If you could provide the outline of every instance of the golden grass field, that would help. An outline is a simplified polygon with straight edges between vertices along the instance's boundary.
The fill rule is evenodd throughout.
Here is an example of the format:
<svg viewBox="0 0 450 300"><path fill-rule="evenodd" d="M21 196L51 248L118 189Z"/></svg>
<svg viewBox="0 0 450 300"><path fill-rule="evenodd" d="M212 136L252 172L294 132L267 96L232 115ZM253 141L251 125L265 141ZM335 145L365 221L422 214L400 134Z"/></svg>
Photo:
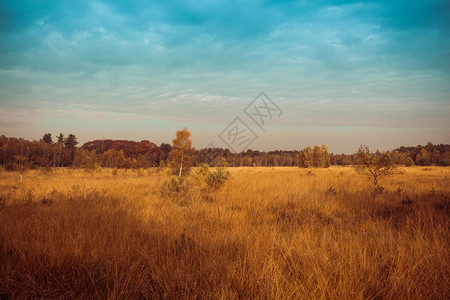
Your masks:
<svg viewBox="0 0 450 300"><path fill-rule="evenodd" d="M368 180L355 172L352 167L334 167L327 169L309 169L257 167L253 168L230 168L231 177L221 190L209 193L195 190L194 204L180 207L161 195L162 186L170 179L156 170L119 170L115 176L110 168L90 172L72 169L26 171L23 182L19 184L19 173L0 172L0 299L36 298L49 299L334 299L450 299L450 168L436 167L420 167L402 168L406 172L383 180L384 192L374 198Z"/></svg>

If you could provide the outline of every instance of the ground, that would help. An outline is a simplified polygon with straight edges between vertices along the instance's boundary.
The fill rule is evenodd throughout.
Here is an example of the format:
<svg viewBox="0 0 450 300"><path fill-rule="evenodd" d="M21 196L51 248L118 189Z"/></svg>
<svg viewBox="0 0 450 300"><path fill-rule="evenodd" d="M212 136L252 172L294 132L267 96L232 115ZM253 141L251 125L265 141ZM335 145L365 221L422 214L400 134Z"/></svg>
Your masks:
<svg viewBox="0 0 450 300"><path fill-rule="evenodd" d="M401 168L405 172L382 180L383 191L375 196L369 181L349 167L332 167L328 169L313 169L256 167L252 168L228 168L232 176L219 191L205 191L202 186L193 183L187 201L181 202L165 197L164 187L171 177L158 169L141 170L117 170L107 169L85 170L65 169L27 170L20 184L19 173L0 171L0 298L30 298L191 299L195 298L220 299L391 299L405 298L426 299L448 299L450 282L449 250L450 168L436 167L419 167Z"/></svg>

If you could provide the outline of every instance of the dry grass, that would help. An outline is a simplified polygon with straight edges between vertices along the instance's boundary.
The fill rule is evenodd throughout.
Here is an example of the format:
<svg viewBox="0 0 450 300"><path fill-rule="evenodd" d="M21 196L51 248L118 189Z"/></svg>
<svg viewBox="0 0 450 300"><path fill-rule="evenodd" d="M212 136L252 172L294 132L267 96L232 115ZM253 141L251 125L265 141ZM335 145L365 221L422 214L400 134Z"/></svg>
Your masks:
<svg viewBox="0 0 450 300"><path fill-rule="evenodd" d="M0 298L15 298L184 299L413 299L449 299L450 274L449 257L450 168L406 168L406 173L384 180L384 193L373 199L368 181L356 174L352 168L334 168L306 170L295 168L231 168L231 178L222 190L200 196L193 205L186 207L178 206L160 196L160 189L169 178L154 170L146 171L118 170L117 175L107 168L87 173L81 170L27 171L22 184L18 183L18 173L0 172Z"/></svg>

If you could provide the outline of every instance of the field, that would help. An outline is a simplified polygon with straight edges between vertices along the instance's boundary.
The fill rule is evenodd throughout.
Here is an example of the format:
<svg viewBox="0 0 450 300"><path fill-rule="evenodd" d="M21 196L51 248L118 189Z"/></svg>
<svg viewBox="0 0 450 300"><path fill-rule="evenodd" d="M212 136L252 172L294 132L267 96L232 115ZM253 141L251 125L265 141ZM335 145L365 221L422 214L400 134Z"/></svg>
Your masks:
<svg viewBox="0 0 450 300"><path fill-rule="evenodd" d="M404 173L385 179L383 192L374 197L368 180L355 172L352 167L334 167L327 169L272 168L251 168L230 168L231 176L222 189L214 192L194 190L187 205L178 205L160 194L169 177L156 170L121 170L101 169L90 171L71 169L26 171L20 184L18 172L0 172L0 299L34 298L95 299L410 299L450 299L450 168L418 167L404 168Z"/></svg>

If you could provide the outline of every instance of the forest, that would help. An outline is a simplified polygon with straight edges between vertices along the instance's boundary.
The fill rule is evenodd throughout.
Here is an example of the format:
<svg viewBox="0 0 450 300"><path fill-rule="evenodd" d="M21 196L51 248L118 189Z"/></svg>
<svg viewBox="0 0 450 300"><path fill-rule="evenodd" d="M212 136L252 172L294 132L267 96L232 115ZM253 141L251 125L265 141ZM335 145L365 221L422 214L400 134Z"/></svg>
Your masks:
<svg viewBox="0 0 450 300"><path fill-rule="evenodd" d="M0 164L7 170L17 170L21 167L33 168L63 167L86 168L104 167L115 168L144 168L165 166L169 163L169 154L173 146L167 142L159 145L147 140L138 142L126 140L113 140L109 139L89 141L80 146L74 133L64 136L61 132L54 141L51 133L45 133L41 139L31 141L20 138L0 136ZM193 149L193 165L198 166L205 163L211 166L227 166L231 167L250 166L288 166L311 167L327 167L331 165L352 165L357 164L356 153L350 154L339 154L329 153L326 145L305 148L297 151L276 150L267 152L249 149L245 152L235 153L223 148L213 148ZM403 146L386 152L395 164L407 166L450 166L450 144L435 144L428 142L427 144L407 147Z"/></svg>

